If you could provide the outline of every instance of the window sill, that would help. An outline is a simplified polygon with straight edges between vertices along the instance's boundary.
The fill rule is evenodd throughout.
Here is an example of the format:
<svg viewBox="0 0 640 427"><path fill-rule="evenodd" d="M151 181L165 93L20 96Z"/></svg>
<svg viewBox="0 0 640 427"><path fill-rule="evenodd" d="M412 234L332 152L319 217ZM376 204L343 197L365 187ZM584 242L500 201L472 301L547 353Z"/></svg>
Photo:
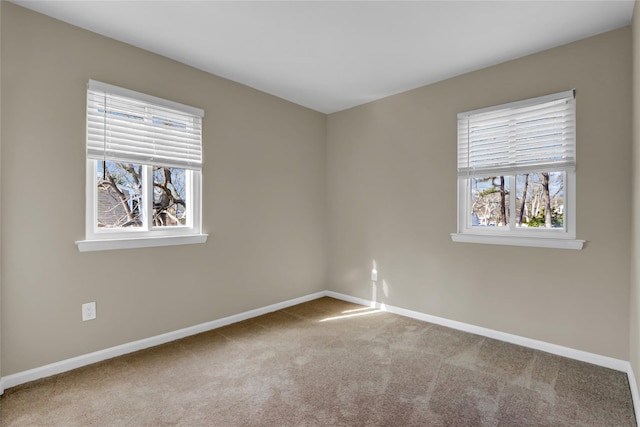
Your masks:
<svg viewBox="0 0 640 427"><path fill-rule="evenodd" d="M96 240L88 240L76 241L79 252L100 251L135 248L154 247L193 244L206 243L208 236L207 234L196 234L194 235L168 236L155 237L133 238L106 239Z"/></svg>
<svg viewBox="0 0 640 427"><path fill-rule="evenodd" d="M515 246L536 247L564 249L582 250L585 242L584 240L568 239L546 238L503 236L478 235L468 234L452 233L451 238L453 242L472 243L503 245Z"/></svg>

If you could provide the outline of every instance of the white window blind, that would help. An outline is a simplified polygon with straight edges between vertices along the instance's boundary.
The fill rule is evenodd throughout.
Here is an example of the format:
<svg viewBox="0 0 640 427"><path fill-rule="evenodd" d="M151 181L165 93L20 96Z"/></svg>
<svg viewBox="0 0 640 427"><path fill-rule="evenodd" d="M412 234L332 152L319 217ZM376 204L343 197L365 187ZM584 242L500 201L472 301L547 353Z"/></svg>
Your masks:
<svg viewBox="0 0 640 427"><path fill-rule="evenodd" d="M491 176L544 171L574 170L575 163L575 92L573 90L541 97L458 114L458 176Z"/></svg>
<svg viewBox="0 0 640 427"><path fill-rule="evenodd" d="M203 110L91 80L88 84L87 97L87 157L93 159L138 163L142 164L200 170L202 163L202 131L201 120L204 115Z"/></svg>

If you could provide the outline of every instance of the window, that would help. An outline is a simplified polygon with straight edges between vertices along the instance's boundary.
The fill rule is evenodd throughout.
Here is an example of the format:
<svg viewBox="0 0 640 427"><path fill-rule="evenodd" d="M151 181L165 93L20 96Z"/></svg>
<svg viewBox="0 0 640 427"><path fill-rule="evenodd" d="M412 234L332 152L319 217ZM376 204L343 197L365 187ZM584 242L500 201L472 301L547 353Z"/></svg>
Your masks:
<svg viewBox="0 0 640 427"><path fill-rule="evenodd" d="M452 234L453 241L581 249L584 242L575 239L575 170L576 164L575 91L568 91L527 100L462 113L458 114L458 233Z"/></svg>
<svg viewBox="0 0 640 427"><path fill-rule="evenodd" d="M202 133L201 120L204 114L202 110L92 80L88 84L87 97L86 240L77 242L80 251L168 245L205 242L207 237L201 233L201 195Z"/></svg>

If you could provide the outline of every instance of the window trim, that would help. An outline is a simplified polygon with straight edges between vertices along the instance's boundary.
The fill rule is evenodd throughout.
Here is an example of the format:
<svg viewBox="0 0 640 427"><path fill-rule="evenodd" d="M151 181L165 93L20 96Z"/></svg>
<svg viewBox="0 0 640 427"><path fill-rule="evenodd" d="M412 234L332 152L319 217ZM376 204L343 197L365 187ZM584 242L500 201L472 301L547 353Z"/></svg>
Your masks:
<svg viewBox="0 0 640 427"><path fill-rule="evenodd" d="M92 159L86 159L86 187L85 240L75 241L80 252L150 247L205 243L208 237L197 225L201 225L202 212L201 171L191 171L192 176L189 194L191 213L191 227L173 227L161 230L141 230L131 229L127 231L109 230L102 230L98 231L96 225L97 221L96 176L96 161Z"/></svg>
<svg viewBox="0 0 640 427"><path fill-rule="evenodd" d="M205 243L208 238L208 234L195 234L191 235L183 235L167 236L126 238L110 239L88 240L83 240L75 242L80 252L101 251L108 250L125 249L155 247Z"/></svg>
<svg viewBox="0 0 640 427"><path fill-rule="evenodd" d="M470 183L471 177L468 178L458 177L458 233L462 234L496 236L540 238L551 239L555 238L560 239L575 239L576 234L575 219L575 171L563 171L565 174L564 181L565 179L566 194L564 202L565 215L563 219L563 227L554 229L538 228L533 229L526 227L512 227L509 225L505 227L492 227L483 228L470 226L468 223L468 215L470 212ZM515 191L515 186L510 186L511 191ZM512 209L513 215L515 215L516 210ZM510 198L514 203L516 198ZM505 175L506 178L514 175Z"/></svg>
<svg viewBox="0 0 640 427"><path fill-rule="evenodd" d="M488 228L472 227L469 223L470 205L470 184L473 177L482 174L478 173L457 174L457 233L451 233L452 242L474 243L519 246L558 248L579 250L583 248L585 241L576 239L576 176L575 167L566 168L562 166L556 169L551 165L548 171L542 166L533 166L532 171L541 172L551 172L560 171L564 172L565 197L564 204L565 211L562 229L555 229L516 227L511 223L505 227L494 227ZM540 104L556 99L560 96L571 93L575 96L574 90L480 109L459 114L458 118L467 118L477 113L484 113L502 109ZM502 173L495 173L509 178L511 191L515 192L515 176L524 173L520 171L507 169ZM511 216L515 215L516 210L512 208ZM515 203L515 198L511 198L511 203ZM458 123L458 133L460 130L460 123ZM460 148L458 141L458 154Z"/></svg>
<svg viewBox="0 0 640 427"><path fill-rule="evenodd" d="M565 249L580 250L584 248L585 240L558 238L545 238L525 236L482 235L480 234L471 234L451 233L451 238L453 242L462 243L474 243L500 245L517 246L532 247Z"/></svg>

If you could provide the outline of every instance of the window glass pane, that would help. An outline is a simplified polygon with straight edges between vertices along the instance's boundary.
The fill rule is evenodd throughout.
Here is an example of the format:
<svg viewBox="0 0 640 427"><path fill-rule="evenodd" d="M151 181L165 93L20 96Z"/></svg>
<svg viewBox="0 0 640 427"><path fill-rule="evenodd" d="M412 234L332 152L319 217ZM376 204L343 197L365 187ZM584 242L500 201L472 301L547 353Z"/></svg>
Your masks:
<svg viewBox="0 0 640 427"><path fill-rule="evenodd" d="M508 226L509 222L509 177L499 176L495 177L471 178L471 213L470 223L472 227L481 227Z"/></svg>
<svg viewBox="0 0 640 427"><path fill-rule="evenodd" d="M186 191L187 181L186 170L181 168L165 167L153 167L153 226L159 227L176 226L183 226L187 224L187 209Z"/></svg>
<svg viewBox="0 0 640 427"><path fill-rule="evenodd" d="M137 164L107 161L97 161L97 227L102 228L142 227L141 209L142 185L142 166Z"/></svg>
<svg viewBox="0 0 640 427"><path fill-rule="evenodd" d="M516 175L516 226L523 227L563 228L564 224L565 172L540 172L520 175Z"/></svg>
<svg viewBox="0 0 640 427"><path fill-rule="evenodd" d="M178 121L166 118L159 117L157 116L153 116L152 118L152 122L154 125L158 125L175 128L181 129L185 129L188 127L185 123Z"/></svg>

